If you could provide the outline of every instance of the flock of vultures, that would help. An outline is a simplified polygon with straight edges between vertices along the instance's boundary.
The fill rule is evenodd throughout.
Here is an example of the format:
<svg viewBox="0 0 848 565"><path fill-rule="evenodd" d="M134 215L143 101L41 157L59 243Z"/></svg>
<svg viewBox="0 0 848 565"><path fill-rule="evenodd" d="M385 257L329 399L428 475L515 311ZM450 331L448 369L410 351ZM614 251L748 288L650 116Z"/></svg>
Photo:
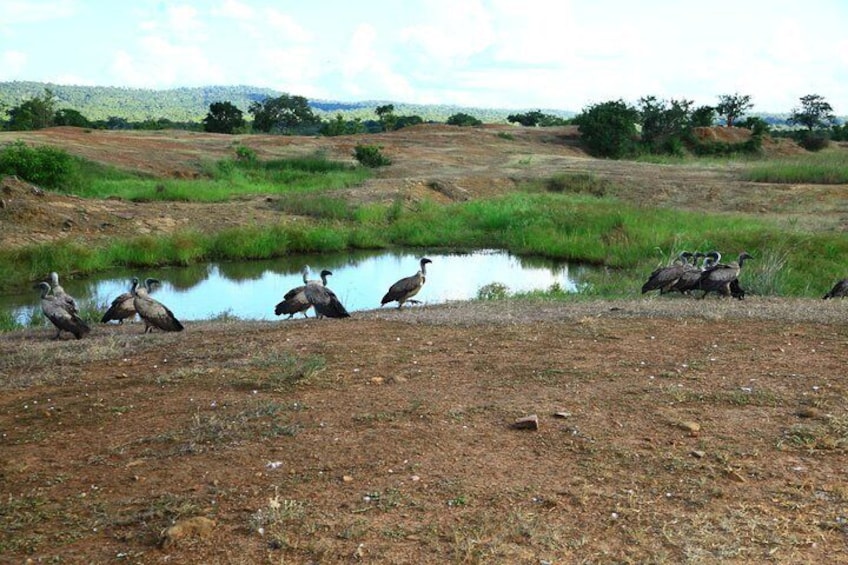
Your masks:
<svg viewBox="0 0 848 565"><path fill-rule="evenodd" d="M702 290L701 298L712 292L718 295L743 299L745 295L738 278L745 261L754 257L743 251L734 262L722 262L719 251L704 253L683 251L670 266L656 268L641 288L642 293L658 290L660 294L676 291L688 295ZM144 321L144 334L156 329L169 332L181 331L185 328L169 308L149 295L160 280L148 278L142 282L137 278L132 278L130 290L115 298L101 320L102 324L112 321L122 322L137 315ZM307 265L302 272L304 284L290 290L274 308L276 316L287 315L289 319L300 312L305 318L309 309L314 309L317 317L342 318L351 316L336 295L327 285L327 277L333 274L328 270L321 270L320 279L309 279L310 270ZM36 287L41 293L41 305L44 315L58 330L53 339L58 339L63 331L72 333L78 340L90 332L90 327L80 316L76 301L59 284L58 273L52 272L49 281L40 282ZM381 300L381 306L396 301L399 309L406 303L416 303L413 297L420 291L426 280L426 265L432 261L426 257L420 259L418 273L399 280L391 286ZM837 282L824 299L848 296L848 278Z"/></svg>
<svg viewBox="0 0 848 565"><path fill-rule="evenodd" d="M140 317L144 323L144 334L154 329L169 332L183 331L184 326L168 307L150 296L154 287L161 283L157 279L147 278L143 282L133 277L130 290L116 297L100 320L103 324L114 320L120 323L129 318ZM351 316L336 295L327 285L327 277L333 273L328 270L321 271L319 280L309 279L310 268L306 266L302 269L303 284L290 290L275 307L275 314L279 316L287 314L289 319L299 312L306 318L308 309L313 308L319 318L342 318ZM58 339L63 331L73 334L78 340L91 332L90 326L81 318L76 300L63 289L59 282L58 273L52 272L48 281L42 281L34 287L40 291L42 313L58 329L53 339ZM399 309L406 303L417 303L413 298L420 290L426 281L426 265L432 261L426 257L419 260L420 267L417 273L399 280L391 286L381 300L381 306L396 301Z"/></svg>

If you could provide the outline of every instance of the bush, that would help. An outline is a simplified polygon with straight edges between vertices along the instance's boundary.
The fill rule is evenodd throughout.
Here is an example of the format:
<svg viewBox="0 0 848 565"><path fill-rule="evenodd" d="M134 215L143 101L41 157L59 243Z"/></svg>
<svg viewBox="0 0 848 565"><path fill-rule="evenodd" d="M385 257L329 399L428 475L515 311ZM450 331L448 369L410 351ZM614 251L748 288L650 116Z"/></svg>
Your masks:
<svg viewBox="0 0 848 565"><path fill-rule="evenodd" d="M466 113L459 112L452 115L447 119L447 125L464 126L477 126L482 125L482 121L477 118Z"/></svg>
<svg viewBox="0 0 848 565"><path fill-rule="evenodd" d="M639 111L621 100L597 104L589 107L574 119L579 128L583 142L587 147L590 153L598 157L619 158L631 155L635 152L637 144L636 140L638 136L635 124L641 119Z"/></svg>
<svg viewBox="0 0 848 565"><path fill-rule="evenodd" d="M360 145L355 146L354 155L358 162L367 167L374 168L390 165L392 161L381 153L381 146L371 145Z"/></svg>
<svg viewBox="0 0 848 565"><path fill-rule="evenodd" d="M806 150L814 152L827 148L829 145L829 139L825 134L804 131L798 140L798 143Z"/></svg>
<svg viewBox="0 0 848 565"><path fill-rule="evenodd" d="M69 190L79 184L79 164L73 157L63 150L47 146L29 147L22 141L17 141L0 150L0 174L13 175L44 188L59 190Z"/></svg>

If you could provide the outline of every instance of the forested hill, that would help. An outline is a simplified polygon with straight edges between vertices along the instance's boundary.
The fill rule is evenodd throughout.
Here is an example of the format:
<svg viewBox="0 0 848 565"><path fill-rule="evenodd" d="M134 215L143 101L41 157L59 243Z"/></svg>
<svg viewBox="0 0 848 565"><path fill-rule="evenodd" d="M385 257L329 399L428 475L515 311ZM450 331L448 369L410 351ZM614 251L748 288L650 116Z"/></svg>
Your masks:
<svg viewBox="0 0 848 565"><path fill-rule="evenodd" d="M114 87L62 85L41 82L15 81L0 83L0 111L16 106L27 100L41 96L48 88L57 100L57 107L76 110L91 121L106 120L111 117L120 117L132 122L163 118L176 122L198 122L204 118L212 102L230 102L247 114L250 103L286 94L299 95L266 88L246 86L216 86L155 90ZM347 119L358 118L365 120L377 118L374 110L380 105L393 104L397 115L416 115L427 121L444 121L453 114L460 112L468 113L487 123L505 122L508 115L539 108L505 110L438 105L417 105L386 101L341 102L322 100L308 100L313 111L326 119L340 113ZM575 115L571 111L539 109L546 113L566 118Z"/></svg>

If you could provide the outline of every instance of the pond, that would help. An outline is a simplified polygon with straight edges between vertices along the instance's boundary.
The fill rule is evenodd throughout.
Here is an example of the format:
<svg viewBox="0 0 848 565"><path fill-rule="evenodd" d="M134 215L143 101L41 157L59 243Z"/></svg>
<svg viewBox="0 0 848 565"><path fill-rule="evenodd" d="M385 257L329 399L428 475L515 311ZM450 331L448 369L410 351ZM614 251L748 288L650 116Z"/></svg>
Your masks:
<svg viewBox="0 0 848 565"><path fill-rule="evenodd" d="M419 267L420 255L406 251L357 252L289 256L275 260L213 263L183 267L107 271L85 279L74 280L60 276L61 285L84 307L93 307L104 311L113 298L129 289L132 276L158 278L162 284L153 292L153 297L168 306L180 320L202 320L226 315L248 320L276 320L273 309L288 290L302 284L301 268L309 264L316 279L323 268L332 271L327 283L350 312L379 308L382 296L397 279L415 274ZM577 292L580 274L596 267L578 266L543 258L519 257L500 250L482 250L468 253L432 253L425 255L433 261L427 267L427 282L416 298L426 305L477 298L480 288L495 282L505 285L510 293L548 289L554 284L569 292ZM0 310L10 311L20 323L27 324L34 311L40 311L38 292L34 290L26 294L0 296ZM396 302L384 307L396 307Z"/></svg>

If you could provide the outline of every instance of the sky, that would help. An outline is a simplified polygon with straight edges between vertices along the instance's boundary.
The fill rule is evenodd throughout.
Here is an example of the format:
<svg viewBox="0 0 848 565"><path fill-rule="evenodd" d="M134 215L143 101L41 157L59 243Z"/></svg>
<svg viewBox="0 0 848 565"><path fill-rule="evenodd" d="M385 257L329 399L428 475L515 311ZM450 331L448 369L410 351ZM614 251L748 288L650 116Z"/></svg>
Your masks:
<svg viewBox="0 0 848 565"><path fill-rule="evenodd" d="M787 113L799 105L800 96L821 94L838 115L848 115L848 3L844 0L351 0L0 0L0 81L33 81L69 85L133 87L158 90L181 87L241 85L267 88L312 99L456 105L464 107L579 111L593 104L618 99L635 104L642 96L692 101L697 105L715 105L722 94L751 95L754 113Z"/></svg>

